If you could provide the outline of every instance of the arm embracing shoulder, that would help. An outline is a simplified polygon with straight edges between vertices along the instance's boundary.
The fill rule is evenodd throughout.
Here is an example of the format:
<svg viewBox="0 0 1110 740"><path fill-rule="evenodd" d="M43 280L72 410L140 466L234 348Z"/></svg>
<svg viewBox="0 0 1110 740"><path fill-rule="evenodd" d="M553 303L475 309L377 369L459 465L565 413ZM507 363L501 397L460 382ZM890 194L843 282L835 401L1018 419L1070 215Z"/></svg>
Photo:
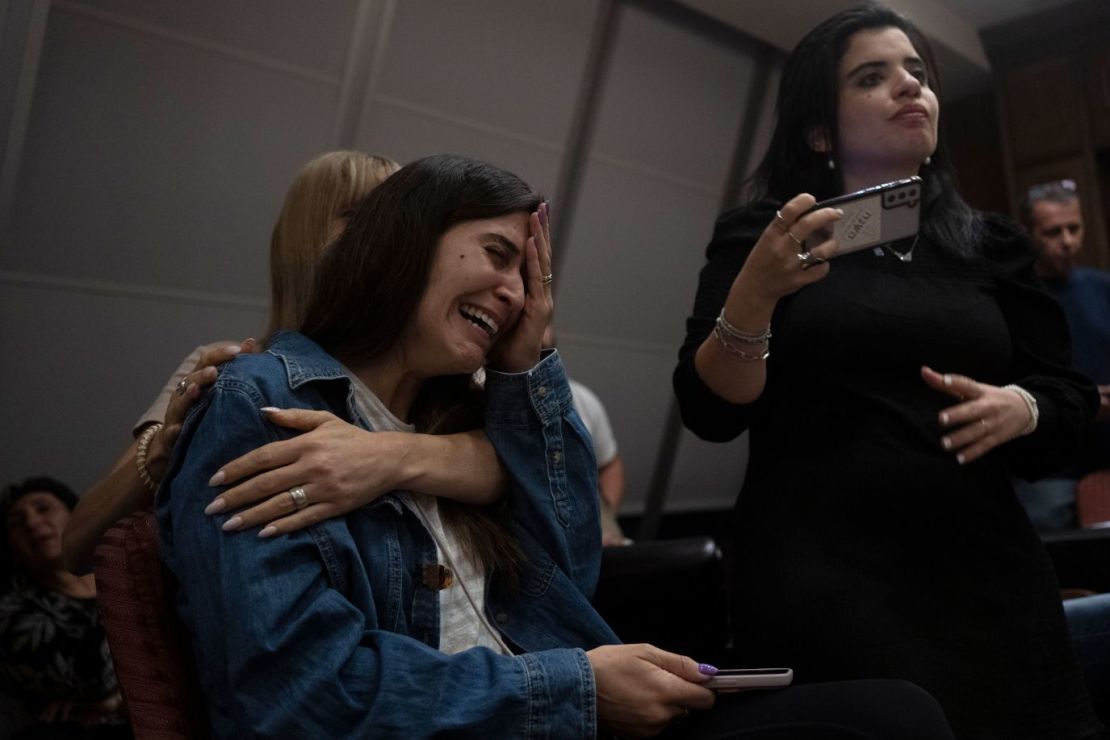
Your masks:
<svg viewBox="0 0 1110 740"><path fill-rule="evenodd" d="M986 217L985 256L995 275L1000 306L1009 328L1013 350L1013 357L1009 381L1023 388L1036 398L1039 411L1038 427L1031 435L1016 438L1005 446L1007 461L1017 474L1032 478L1047 474L1063 465L1076 450L1098 406L1098 390L1089 379L1071 369L1070 337L1065 316L1061 308L1045 290L1033 267L1035 255L1031 244L1015 225L999 217Z"/></svg>
<svg viewBox="0 0 1110 740"><path fill-rule="evenodd" d="M276 402L291 406L289 399L263 398L252 387L221 381L207 401L208 406L185 427L180 450L157 504L164 559L182 584L177 607L192 636L193 646L216 737L403 737L469 733L478 736L543 736L569 726L575 736L592 736L593 676L581 650L553 650L526 656L502 656L480 648L448 656L379 622L375 600L390 596L374 593L366 569L389 565L365 561L344 518L326 521L285 537L261 540L251 532L224 533L220 527L226 516L208 517L202 510L213 494L206 481L230 455L238 455L277 438L277 428L267 423L258 408Z"/></svg>
<svg viewBox="0 0 1110 740"><path fill-rule="evenodd" d="M758 401L751 404L733 404L710 389L700 376L695 364L695 356L699 348L711 334L734 281L764 228L774 215L774 207L758 204L723 214L717 221L712 239L706 251L707 261L701 270L692 315L688 317L686 338L679 351L679 360L672 379L684 425L703 439L720 442L732 440L748 428Z"/></svg>

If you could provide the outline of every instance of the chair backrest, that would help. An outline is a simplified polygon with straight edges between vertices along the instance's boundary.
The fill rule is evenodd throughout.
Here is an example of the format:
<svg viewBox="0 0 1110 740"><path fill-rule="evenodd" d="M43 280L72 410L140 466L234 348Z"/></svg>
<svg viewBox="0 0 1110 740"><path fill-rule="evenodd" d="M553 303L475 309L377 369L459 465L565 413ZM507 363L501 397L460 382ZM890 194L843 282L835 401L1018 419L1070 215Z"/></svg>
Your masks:
<svg viewBox="0 0 1110 740"><path fill-rule="evenodd" d="M1090 473L1079 481L1076 487L1076 506L1077 518L1080 526L1085 528L1110 526L1110 470L1104 470Z"/></svg>
<svg viewBox="0 0 1110 740"><path fill-rule="evenodd" d="M178 584L159 560L156 523L149 509L128 516L108 530L95 552L95 573L99 605L115 668L136 740L198 740L209 737L208 721L187 633L173 607Z"/></svg>
<svg viewBox="0 0 1110 740"><path fill-rule="evenodd" d="M712 537L702 536L671 540L638 541L628 546L611 546L603 548L600 578L593 602L596 609L625 643L648 642L665 649L711 662L721 659L728 643L727 600L722 552Z"/></svg>

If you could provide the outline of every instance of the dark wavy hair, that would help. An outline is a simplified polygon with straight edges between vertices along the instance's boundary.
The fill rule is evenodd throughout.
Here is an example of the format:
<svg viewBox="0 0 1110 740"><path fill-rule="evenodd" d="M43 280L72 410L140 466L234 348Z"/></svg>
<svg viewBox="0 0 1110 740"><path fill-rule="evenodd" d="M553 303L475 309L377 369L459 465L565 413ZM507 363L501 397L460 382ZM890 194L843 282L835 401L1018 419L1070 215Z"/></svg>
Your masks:
<svg viewBox="0 0 1110 740"><path fill-rule="evenodd" d="M424 295L442 235L457 223L535 211L543 199L516 175L489 164L455 155L439 155L423 158L401 168L365 197L344 232L324 256L301 331L346 365L359 366L379 357L396 345ZM426 380L412 407L412 420L419 432L450 433L482 426L480 394L468 374ZM502 575L514 573L519 551L509 537L504 504L476 508L440 498L439 505L446 518L456 524L466 549Z"/></svg>
<svg viewBox="0 0 1110 740"><path fill-rule="evenodd" d="M814 28L800 41L786 61L780 81L776 106L776 124L765 156L753 176L754 193L757 199L783 202L802 192L807 192L822 200L841 194L844 188L840 171L828 168L828 156L836 158L836 146L839 139L838 121L839 65L853 35L859 32L895 28L904 32L925 64L930 87L940 96L939 78L931 46L919 29L906 17L885 6L875 3L865 3L837 13ZM976 241L981 226L977 216L956 192L953 175L942 132L938 129L937 146L930 163L922 168L923 186L923 232L943 248L965 254ZM819 153L811 147L813 132L825 133L830 147L828 153Z"/></svg>

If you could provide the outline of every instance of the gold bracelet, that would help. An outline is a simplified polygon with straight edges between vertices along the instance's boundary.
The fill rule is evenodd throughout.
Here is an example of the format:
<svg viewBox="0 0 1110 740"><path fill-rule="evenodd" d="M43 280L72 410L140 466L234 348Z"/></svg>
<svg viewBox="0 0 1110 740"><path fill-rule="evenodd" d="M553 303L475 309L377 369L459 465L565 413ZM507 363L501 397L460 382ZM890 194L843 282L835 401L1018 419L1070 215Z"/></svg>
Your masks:
<svg viewBox="0 0 1110 740"><path fill-rule="evenodd" d="M770 356L769 343L764 352L760 354L752 354L730 344L725 337L725 333L720 326L716 326L713 331L713 335L725 350L743 360L753 362L766 360Z"/></svg>
<svg viewBox="0 0 1110 740"><path fill-rule="evenodd" d="M150 425L143 431L139 438L135 460L136 467L140 478L149 491L155 492L158 486L153 479L147 468L147 457L149 445L153 437L164 425L159 422Z"/></svg>

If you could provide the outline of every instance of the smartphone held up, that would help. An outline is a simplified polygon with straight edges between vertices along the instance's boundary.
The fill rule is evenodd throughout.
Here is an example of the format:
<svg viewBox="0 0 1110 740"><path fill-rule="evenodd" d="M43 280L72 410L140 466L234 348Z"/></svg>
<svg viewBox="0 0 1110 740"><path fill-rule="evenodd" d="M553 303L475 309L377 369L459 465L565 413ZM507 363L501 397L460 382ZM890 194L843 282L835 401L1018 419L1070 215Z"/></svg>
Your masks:
<svg viewBox="0 0 1110 740"><path fill-rule="evenodd" d="M922 178L915 176L871 187L816 203L810 211L828 207L840 208L844 214L832 227L832 235L838 245L833 257L915 236L919 230L922 186ZM820 235L819 241L828 238L828 233Z"/></svg>

